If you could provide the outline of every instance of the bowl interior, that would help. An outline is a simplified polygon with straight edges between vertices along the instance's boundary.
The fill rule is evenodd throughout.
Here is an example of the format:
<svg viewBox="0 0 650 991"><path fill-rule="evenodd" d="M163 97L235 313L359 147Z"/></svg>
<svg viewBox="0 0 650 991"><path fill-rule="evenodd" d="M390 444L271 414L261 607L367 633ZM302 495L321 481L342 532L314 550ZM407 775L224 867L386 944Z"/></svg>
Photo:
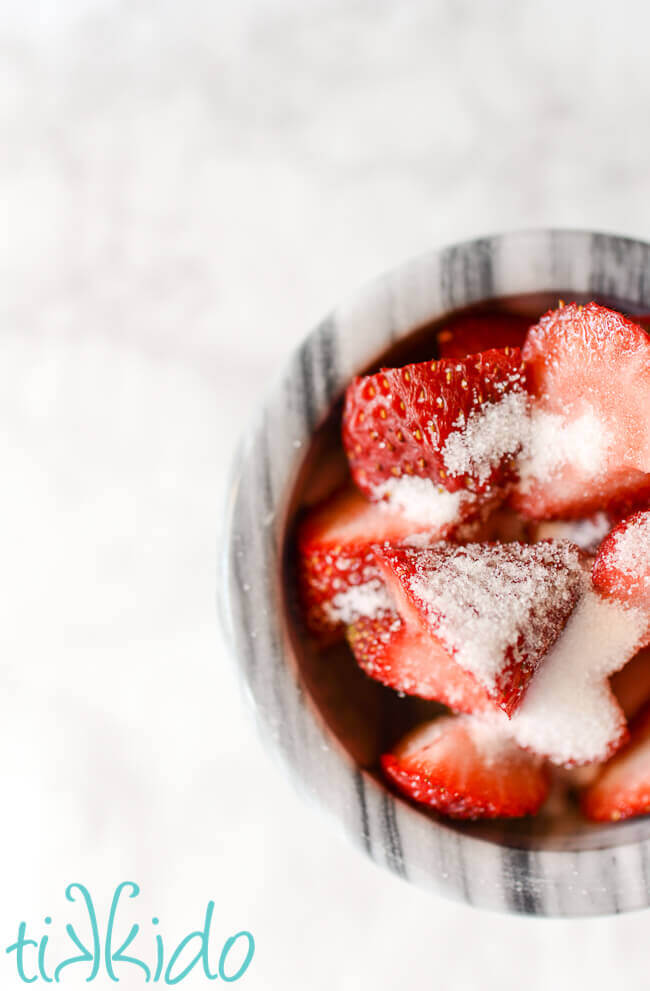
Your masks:
<svg viewBox="0 0 650 991"><path fill-rule="evenodd" d="M303 462L290 501L289 525L286 532L284 554L287 621L301 678L313 702L330 730L357 764L380 781L379 757L409 729L443 710L438 704L400 695L367 677L357 666L346 643L320 649L305 630L296 601L295 527L305 509L332 491L347 478L347 468L340 440L341 401L337 402L323 426L315 434ZM590 824L580 815L573 784L562 780L561 771L548 801L540 814L530 819L467 824L444 821L454 830L510 847L577 850L605 848L650 839L650 817L608 827ZM456 312L473 313L504 311L525 315L533 322L548 309L557 305L558 298L585 303L592 298L624 312L638 315L640 310L628 301L591 293L588 297L560 287L555 292L498 298ZM437 357L437 331L447 320L423 326L382 354L367 368L358 373L374 371L382 365L399 365ZM412 805L414 814L436 820L436 813Z"/></svg>

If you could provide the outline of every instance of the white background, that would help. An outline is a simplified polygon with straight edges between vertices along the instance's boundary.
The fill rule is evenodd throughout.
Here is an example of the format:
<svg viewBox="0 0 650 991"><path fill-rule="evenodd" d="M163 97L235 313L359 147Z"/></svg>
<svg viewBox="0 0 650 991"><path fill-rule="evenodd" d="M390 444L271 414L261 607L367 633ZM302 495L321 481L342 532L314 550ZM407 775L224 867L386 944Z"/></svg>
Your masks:
<svg viewBox="0 0 650 991"><path fill-rule="evenodd" d="M241 987L278 991L422 988L566 989L647 986L649 914L574 923L493 916L435 899L376 869L298 798L256 738L216 624L216 544L226 467L250 410L292 346L342 296L376 272L424 249L468 236L528 225L579 225L650 236L649 17L639 3L332 0L131 0L4 0L0 17L0 271L1 657L0 738L4 785L0 861L0 976L2 987L19 985L5 952L23 918L40 934L47 911L54 916L53 930L76 917L62 897L65 883L84 881L103 912L116 883L131 877L144 889L131 915L146 926L155 912L170 946L201 921L207 900L216 900L215 939L247 927L257 938L257 955ZM138 973L124 968L122 987L143 987ZM68 971L67 986L82 987L86 970Z"/></svg>

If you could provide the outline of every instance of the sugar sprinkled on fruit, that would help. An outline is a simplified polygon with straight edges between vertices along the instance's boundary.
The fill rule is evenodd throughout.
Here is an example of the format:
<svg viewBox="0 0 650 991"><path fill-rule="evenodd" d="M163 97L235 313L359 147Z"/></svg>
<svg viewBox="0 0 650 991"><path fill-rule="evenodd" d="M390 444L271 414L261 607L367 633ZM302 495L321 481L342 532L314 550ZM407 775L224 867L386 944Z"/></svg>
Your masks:
<svg viewBox="0 0 650 991"><path fill-rule="evenodd" d="M393 610L393 604L382 581L377 578L359 585L350 586L343 591L336 594L330 601L325 603L324 608L331 621L335 623L351 624L361 616L374 617Z"/></svg>
<svg viewBox="0 0 650 991"><path fill-rule="evenodd" d="M515 739L521 744L559 764L582 764L605 759L619 744L625 733L625 719L607 683L607 678L636 653L647 623L642 613L603 598L593 590L588 590L576 608L562 634L539 667L519 708L513 715L509 725Z"/></svg>
<svg viewBox="0 0 650 991"><path fill-rule="evenodd" d="M463 670L470 672L509 714L516 707L536 666L559 634L581 593L585 580L583 563L578 549L567 542L547 542L532 546L519 543L497 544L475 543L460 546L447 542L439 542L425 550L409 546L375 548L377 562L399 608L411 609L418 622L446 647Z"/></svg>

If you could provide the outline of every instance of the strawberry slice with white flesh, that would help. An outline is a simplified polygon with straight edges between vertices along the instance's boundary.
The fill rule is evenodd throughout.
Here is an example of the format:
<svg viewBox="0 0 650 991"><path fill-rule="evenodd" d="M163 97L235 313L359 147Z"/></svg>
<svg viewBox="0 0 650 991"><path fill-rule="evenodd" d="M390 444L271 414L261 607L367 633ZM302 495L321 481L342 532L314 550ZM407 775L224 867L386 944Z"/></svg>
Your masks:
<svg viewBox="0 0 650 991"><path fill-rule="evenodd" d="M603 767L595 781L585 792L582 799L582 808L587 817L594 821L616 821L650 813L650 705L646 705L634 720L630 728L630 739L627 745Z"/></svg>
<svg viewBox="0 0 650 991"><path fill-rule="evenodd" d="M512 497L515 507L531 518L578 517L650 497L650 340L642 328L621 314L594 303L583 306L573 303L549 312L529 331L522 351L532 397L529 447L520 461L520 480Z"/></svg>
<svg viewBox="0 0 650 991"><path fill-rule="evenodd" d="M437 510L435 498L429 501L417 519L384 503L370 503L352 485L340 490L309 511L299 527L297 543L299 554L299 593L307 626L313 634L323 640L331 640L343 635L345 626L362 614L373 614L389 605L370 546L377 542L414 539L427 543L450 534L462 520Z"/></svg>
<svg viewBox="0 0 650 991"><path fill-rule="evenodd" d="M440 643L418 629L405 623L396 612L389 612L376 617L360 616L346 631L347 638L358 664L368 676L399 692L437 701L456 711L469 713L487 710L493 711L497 708L483 687L468 673L462 670Z"/></svg>
<svg viewBox="0 0 650 991"><path fill-rule="evenodd" d="M461 546L442 541L427 549L387 545L375 548L377 560L398 612L412 625L449 653L462 669L472 675L499 707L510 716L520 702L539 663L562 631L584 588L585 576L581 554L575 546L565 542L547 541L532 546L514 542L507 544L477 543Z"/></svg>
<svg viewBox="0 0 650 991"><path fill-rule="evenodd" d="M416 802L431 807L448 816L461 819L479 819L503 817L519 817L537 812L547 797L549 786L548 774L542 760L518 747L510 738L492 725L472 716L443 716L409 734L392 752L382 757L382 768L387 778L404 794Z"/></svg>

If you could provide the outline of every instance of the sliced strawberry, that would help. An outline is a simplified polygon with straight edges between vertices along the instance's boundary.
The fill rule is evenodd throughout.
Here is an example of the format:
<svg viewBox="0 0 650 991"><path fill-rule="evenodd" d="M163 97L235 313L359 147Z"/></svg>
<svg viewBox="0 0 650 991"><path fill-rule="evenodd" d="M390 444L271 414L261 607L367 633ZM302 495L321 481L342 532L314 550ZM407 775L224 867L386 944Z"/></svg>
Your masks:
<svg viewBox="0 0 650 991"><path fill-rule="evenodd" d="M470 712L496 709L487 693L470 674L462 670L437 641L404 623L396 612L374 617L360 617L347 630L347 638L358 663L368 676L400 692L438 701L457 711Z"/></svg>
<svg viewBox="0 0 650 991"><path fill-rule="evenodd" d="M527 397L520 351L506 348L502 351L492 350L465 360L445 360L419 363L396 369L385 369L375 375L355 379L347 390L343 420L343 440L355 482L370 499L377 499L393 495L397 485L417 479L429 481L431 490L440 485L450 493L466 491L485 493L498 486L510 477L513 460L521 448L522 422L526 421Z"/></svg>
<svg viewBox="0 0 650 991"><path fill-rule="evenodd" d="M371 549L373 542L400 541L416 535L425 542L447 535L459 521L444 520L444 512L436 515L434 506L425 506L425 515L421 523L386 505L368 502L353 486L347 486L311 510L301 524L298 534L299 566L299 592L308 628L317 636L327 639L344 634L344 626L356 618L359 606L372 610L380 607L383 589Z"/></svg>
<svg viewBox="0 0 650 991"><path fill-rule="evenodd" d="M584 588L585 576L579 549L565 542L548 541L531 546L518 543L500 544L476 543L460 546L443 541L427 549L393 546L376 547L377 560L398 612L410 623L443 645L463 670L471 673L498 705L510 716L518 705L538 664L560 634Z"/></svg>
<svg viewBox="0 0 650 991"><path fill-rule="evenodd" d="M603 767L596 780L584 793L582 804L583 810L589 819L596 821L617 821L650 812L650 705L646 705L635 718L630 728L630 742Z"/></svg>
<svg viewBox="0 0 650 991"><path fill-rule="evenodd" d="M650 701L650 648L645 648L640 651L620 670L612 676L610 680L611 688L627 720L633 719L646 702Z"/></svg>
<svg viewBox="0 0 650 991"><path fill-rule="evenodd" d="M509 731L519 744L561 766L578 766L608 759L627 740L627 727L624 714L610 686L609 678L635 656L642 644L646 626L643 612L623 607L618 601L603 597L589 582L568 622L534 675L524 698L509 722Z"/></svg>
<svg viewBox="0 0 650 991"><path fill-rule="evenodd" d="M501 731L477 717L467 716L443 716L408 735L393 752L382 757L382 768L389 780L401 791L416 802L430 806L449 816L466 819L517 817L537 812L548 794L549 779L542 760L521 749Z"/></svg>
<svg viewBox="0 0 650 991"><path fill-rule="evenodd" d="M582 307L574 303L549 312L529 331L523 351L533 397L529 449L520 466L521 478L513 496L514 506L531 518L582 516L650 493L650 423L647 412L650 407L650 341L642 328L625 317L594 302Z"/></svg>
<svg viewBox="0 0 650 991"><path fill-rule="evenodd" d="M531 321L527 318L514 313L499 313L458 316L449 320L437 335L439 358L458 359L491 349L501 349L507 347L522 348Z"/></svg>
<svg viewBox="0 0 650 991"><path fill-rule="evenodd" d="M594 584L602 594L620 601L626 605L636 607L647 613L650 626L650 509L636 513L625 519L615 527L602 544L594 563L592 575Z"/></svg>

